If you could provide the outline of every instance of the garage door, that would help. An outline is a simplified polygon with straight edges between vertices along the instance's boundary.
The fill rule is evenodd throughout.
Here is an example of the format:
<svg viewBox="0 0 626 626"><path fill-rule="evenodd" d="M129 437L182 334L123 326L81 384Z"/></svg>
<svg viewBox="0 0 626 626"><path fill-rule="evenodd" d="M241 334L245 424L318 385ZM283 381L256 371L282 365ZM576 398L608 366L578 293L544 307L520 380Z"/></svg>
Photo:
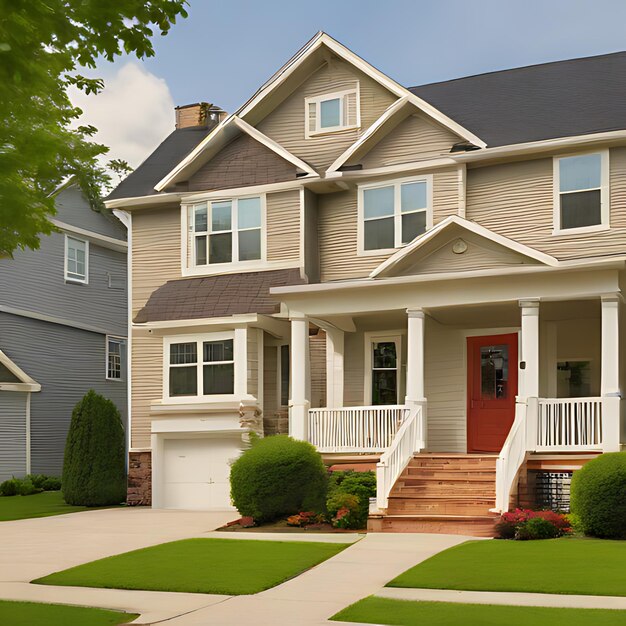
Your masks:
<svg viewBox="0 0 626 626"><path fill-rule="evenodd" d="M241 439L229 437L212 437L210 438L178 439L165 439L163 449L163 504L165 508L206 510L207 509L231 509L229 477L230 467L229 462L239 456Z"/></svg>

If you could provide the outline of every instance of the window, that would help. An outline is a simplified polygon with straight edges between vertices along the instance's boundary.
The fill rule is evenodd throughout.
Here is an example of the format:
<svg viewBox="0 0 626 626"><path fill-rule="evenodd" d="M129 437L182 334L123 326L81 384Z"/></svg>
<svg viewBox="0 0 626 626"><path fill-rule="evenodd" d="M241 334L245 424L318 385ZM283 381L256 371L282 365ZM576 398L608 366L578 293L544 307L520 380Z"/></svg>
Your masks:
<svg viewBox="0 0 626 626"><path fill-rule="evenodd" d="M371 395L372 405L390 405L397 404L398 400L398 394L399 350L397 341L391 338L379 341L375 341L371 342L372 358Z"/></svg>
<svg viewBox="0 0 626 626"><path fill-rule="evenodd" d="M206 341L202 340L175 343L169 343L168 381L170 397L201 396L228 394L234 393L234 365L233 338Z"/></svg>
<svg viewBox="0 0 626 626"><path fill-rule="evenodd" d="M126 339L122 338L107 337L106 356L106 378L109 380L123 380L124 376L126 355Z"/></svg>
<svg viewBox="0 0 626 626"><path fill-rule="evenodd" d="M289 345L282 345L280 348L280 406L287 406L289 402L290 388L290 349Z"/></svg>
<svg viewBox="0 0 626 626"><path fill-rule="evenodd" d="M388 250L400 247L410 242L416 237L425 232L430 225L430 182L428 178L380 185L359 187L359 224L360 228L359 247L361 252Z"/></svg>
<svg viewBox="0 0 626 626"><path fill-rule="evenodd" d="M262 258L262 199L258 197L252 197L217 201L194 205L190 211L190 230L192 231L193 263L197 266L259 260Z"/></svg>
<svg viewBox="0 0 626 626"><path fill-rule="evenodd" d="M359 98L358 88L305 99L306 121L305 119L306 136L309 137L318 134L333 132L359 127L360 123Z"/></svg>
<svg viewBox="0 0 626 626"><path fill-rule="evenodd" d="M576 229L585 229L609 226L608 173L608 150L603 152L556 158L554 162L555 197L555 232L564 231L570 232Z"/></svg>
<svg viewBox="0 0 626 626"><path fill-rule="evenodd" d="M88 283L88 255L89 245L87 241L65 235L65 277L66 281Z"/></svg>
<svg viewBox="0 0 626 626"><path fill-rule="evenodd" d="M589 397L593 395L592 390L592 373L591 362L588 360L577 360L573 361L561 361L557 362L557 397L562 398L566 398Z"/></svg>

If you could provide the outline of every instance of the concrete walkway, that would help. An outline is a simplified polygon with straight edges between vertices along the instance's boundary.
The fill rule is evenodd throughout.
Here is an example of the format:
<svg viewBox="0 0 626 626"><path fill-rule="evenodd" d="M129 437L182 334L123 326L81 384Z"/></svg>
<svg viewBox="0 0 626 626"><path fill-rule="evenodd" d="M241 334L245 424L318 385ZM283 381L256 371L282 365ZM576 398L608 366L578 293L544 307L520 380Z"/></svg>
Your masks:
<svg viewBox="0 0 626 626"><path fill-rule="evenodd" d="M479 604L530 606L597 609L626 609L626 597L579 595L508 592L484 592L430 589L385 588L376 592L375 596L392 599L415 601L431 601Z"/></svg>

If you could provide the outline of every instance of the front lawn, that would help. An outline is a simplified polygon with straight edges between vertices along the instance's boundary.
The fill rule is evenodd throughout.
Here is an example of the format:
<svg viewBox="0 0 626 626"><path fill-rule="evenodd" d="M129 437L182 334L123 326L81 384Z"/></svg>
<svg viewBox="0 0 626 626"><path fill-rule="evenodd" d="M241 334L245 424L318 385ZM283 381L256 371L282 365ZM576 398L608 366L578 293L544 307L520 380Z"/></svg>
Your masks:
<svg viewBox="0 0 626 626"><path fill-rule="evenodd" d="M33 581L39 584L163 591L188 592L235 595L257 593L275 586L330 558L350 545L312 542L288 542L257 540L214 539L199 538L171 542L106 558L62 571Z"/></svg>
<svg viewBox="0 0 626 626"><path fill-rule="evenodd" d="M572 594L626 596L626 541L615 541L575 538L562 538L552 540L530 541L491 540L487 541L470 541L439 553L405 572L390 582L387 586L398 587L487 591L507 591Z"/></svg>
<svg viewBox="0 0 626 626"><path fill-rule="evenodd" d="M531 624L535 626L611 626L626 625L626 611L606 610L485 605L437 602L415 602L373 597L368 597L344 609L330 619L338 621L368 623L393 626L459 626L501 626L505 624Z"/></svg>
<svg viewBox="0 0 626 626"><path fill-rule="evenodd" d="M87 507L79 506L73 506L66 504L60 491L46 491L35 495L23 496L19 495L13 496L0 497L0 521L7 521L50 516L87 510Z"/></svg>
<svg viewBox="0 0 626 626"><path fill-rule="evenodd" d="M139 615L107 610L66 605L10 601L0 601L0 624L14 626L32 626L36 624L48 626L108 626L129 623L136 619Z"/></svg>

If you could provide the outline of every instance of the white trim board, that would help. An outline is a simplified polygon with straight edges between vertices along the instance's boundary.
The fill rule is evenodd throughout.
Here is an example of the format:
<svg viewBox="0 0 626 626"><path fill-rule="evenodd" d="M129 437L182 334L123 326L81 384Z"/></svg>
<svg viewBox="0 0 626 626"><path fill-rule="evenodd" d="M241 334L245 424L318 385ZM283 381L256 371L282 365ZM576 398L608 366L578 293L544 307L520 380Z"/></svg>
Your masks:
<svg viewBox="0 0 626 626"><path fill-rule="evenodd" d="M14 376L21 381L17 383L13 382L0 382L0 391L18 391L37 392L41 390L41 385L37 382L25 372L0 349L0 363L6 367Z"/></svg>
<svg viewBox="0 0 626 626"><path fill-rule="evenodd" d="M50 218L50 222L60 230L71 235L77 235L103 247L126 253L128 249L128 245L127 241L100 234L93 231L77 227L58 220L54 218Z"/></svg>

